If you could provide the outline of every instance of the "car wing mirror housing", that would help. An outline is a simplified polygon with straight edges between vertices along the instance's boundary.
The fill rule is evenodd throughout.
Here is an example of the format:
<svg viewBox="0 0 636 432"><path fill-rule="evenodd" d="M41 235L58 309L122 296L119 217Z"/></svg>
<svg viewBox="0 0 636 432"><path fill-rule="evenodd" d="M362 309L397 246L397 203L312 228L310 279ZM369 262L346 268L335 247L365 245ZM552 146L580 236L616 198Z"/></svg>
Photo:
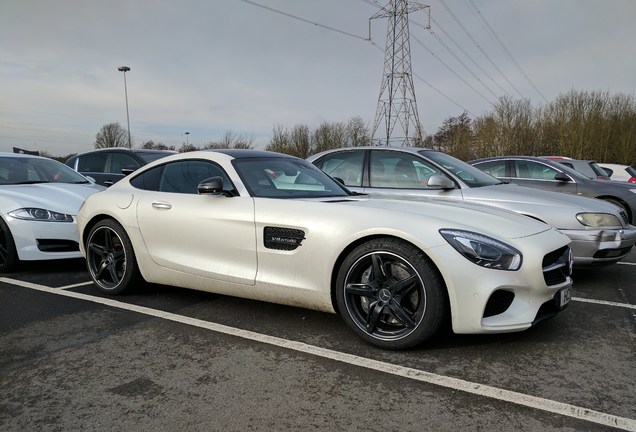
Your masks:
<svg viewBox="0 0 636 432"><path fill-rule="evenodd" d="M204 180L198 184L197 189L198 194L203 195L224 196L228 196L224 190L224 183L222 177L216 176Z"/></svg>
<svg viewBox="0 0 636 432"><path fill-rule="evenodd" d="M431 176L428 181L426 185L432 188L449 189L454 189L455 185L453 181L447 177L443 175L436 174Z"/></svg>
<svg viewBox="0 0 636 432"><path fill-rule="evenodd" d="M571 181L570 177L564 173L560 172L555 175L555 180L567 182Z"/></svg>

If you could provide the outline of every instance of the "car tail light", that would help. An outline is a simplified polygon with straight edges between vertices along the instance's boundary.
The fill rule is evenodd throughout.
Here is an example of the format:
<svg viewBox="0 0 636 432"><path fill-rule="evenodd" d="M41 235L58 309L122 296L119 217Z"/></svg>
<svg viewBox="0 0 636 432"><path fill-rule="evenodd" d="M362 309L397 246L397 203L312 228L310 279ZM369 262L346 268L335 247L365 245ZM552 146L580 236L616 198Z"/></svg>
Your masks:
<svg viewBox="0 0 636 432"><path fill-rule="evenodd" d="M630 183L636 183L636 177L632 177L627 181Z"/></svg>

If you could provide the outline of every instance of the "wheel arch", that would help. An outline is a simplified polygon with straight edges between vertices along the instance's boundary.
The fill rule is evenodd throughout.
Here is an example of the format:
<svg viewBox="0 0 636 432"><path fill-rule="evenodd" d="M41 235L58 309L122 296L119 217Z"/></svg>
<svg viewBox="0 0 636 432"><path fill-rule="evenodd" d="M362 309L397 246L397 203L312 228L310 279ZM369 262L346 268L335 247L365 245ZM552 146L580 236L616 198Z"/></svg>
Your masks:
<svg viewBox="0 0 636 432"><path fill-rule="evenodd" d="M630 207L628 203L624 200L618 197L610 195L603 195L595 197L617 205L623 209L626 213L631 224L635 223L634 216Z"/></svg>

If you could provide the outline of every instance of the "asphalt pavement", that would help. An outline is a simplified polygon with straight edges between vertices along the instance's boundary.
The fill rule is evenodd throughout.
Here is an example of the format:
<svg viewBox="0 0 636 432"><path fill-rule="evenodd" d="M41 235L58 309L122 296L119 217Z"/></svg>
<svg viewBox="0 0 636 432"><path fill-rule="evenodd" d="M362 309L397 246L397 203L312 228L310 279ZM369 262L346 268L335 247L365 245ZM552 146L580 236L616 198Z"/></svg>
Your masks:
<svg viewBox="0 0 636 432"><path fill-rule="evenodd" d="M83 260L33 263L17 273L0 275L0 431L279 431L333 430L338 431L575 431L636 430L636 251L621 264L576 272L572 303L563 312L525 332L494 335L455 335L447 331L417 349L396 352L376 349L359 340L336 315L164 286L144 285L127 295L112 297L99 294L90 284Z"/></svg>

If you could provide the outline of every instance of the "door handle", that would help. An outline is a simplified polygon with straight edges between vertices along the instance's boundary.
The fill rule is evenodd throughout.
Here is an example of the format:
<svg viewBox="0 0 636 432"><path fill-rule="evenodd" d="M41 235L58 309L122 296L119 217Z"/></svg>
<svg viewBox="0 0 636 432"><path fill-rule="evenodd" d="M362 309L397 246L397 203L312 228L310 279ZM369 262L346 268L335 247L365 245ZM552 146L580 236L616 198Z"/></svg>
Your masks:
<svg viewBox="0 0 636 432"><path fill-rule="evenodd" d="M156 201L151 203L153 208L162 209L166 210L171 209L172 206L168 203L164 202Z"/></svg>

